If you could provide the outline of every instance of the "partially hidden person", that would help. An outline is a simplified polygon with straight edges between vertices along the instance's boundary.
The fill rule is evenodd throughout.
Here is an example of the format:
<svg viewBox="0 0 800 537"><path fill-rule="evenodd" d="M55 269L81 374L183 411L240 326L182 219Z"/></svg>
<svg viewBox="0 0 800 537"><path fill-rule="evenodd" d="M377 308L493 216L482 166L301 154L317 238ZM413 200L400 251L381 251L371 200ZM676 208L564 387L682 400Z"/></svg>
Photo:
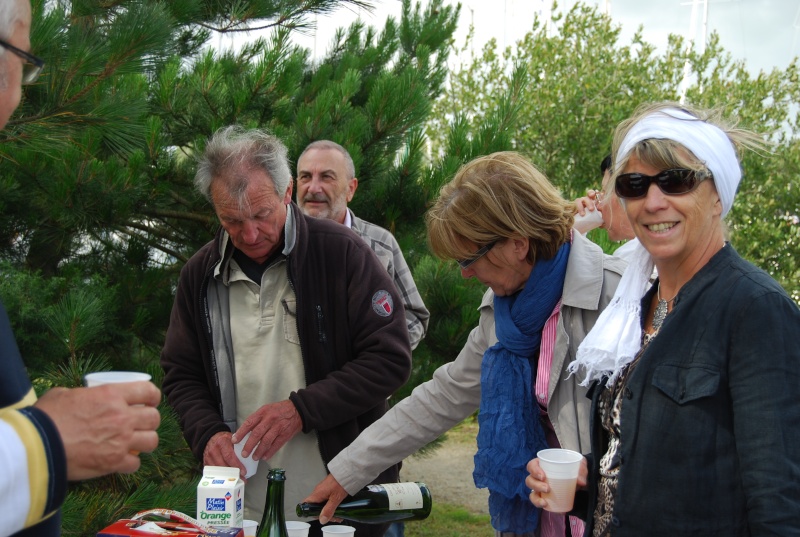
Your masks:
<svg viewBox="0 0 800 537"><path fill-rule="evenodd" d="M386 229L357 217L348 206L358 188L358 179L355 175L355 167L350 153L338 143L328 140L318 140L308 144L297 160L297 187L296 202L306 216L331 219L350 228L364 240L376 254L394 282L401 296L404 308L412 351L426 335L430 314L423 301L401 249L393 234Z"/></svg>
<svg viewBox="0 0 800 537"><path fill-rule="evenodd" d="M615 192L611 174L612 159L610 153L601 161L600 170L602 179L600 190L589 189L586 196L576 199L575 202L579 215L584 216L596 210L600 215L602 222L599 227L606 230L609 240L614 242L627 241L613 251L614 256L627 260L630 253L636 250L638 242L634 234L630 223L618 197Z"/></svg>

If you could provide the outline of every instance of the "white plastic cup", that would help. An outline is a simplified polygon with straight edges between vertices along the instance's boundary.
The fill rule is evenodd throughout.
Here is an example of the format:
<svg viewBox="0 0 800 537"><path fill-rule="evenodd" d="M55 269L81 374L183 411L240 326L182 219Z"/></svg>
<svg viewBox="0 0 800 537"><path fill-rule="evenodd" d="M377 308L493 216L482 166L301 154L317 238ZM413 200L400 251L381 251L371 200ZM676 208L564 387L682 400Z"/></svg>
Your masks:
<svg viewBox="0 0 800 537"><path fill-rule="evenodd" d="M351 526L341 525L327 525L322 527L322 531L323 535L335 535L338 537L354 537L355 532L355 528Z"/></svg>
<svg viewBox="0 0 800 537"><path fill-rule="evenodd" d="M582 234L585 234L589 231L603 225L604 221L601 212L597 209L591 210L587 208L585 213L582 217L579 213L575 213L573 227Z"/></svg>
<svg viewBox="0 0 800 537"><path fill-rule="evenodd" d="M543 509L556 513L565 513L570 511L573 507L577 478L581 461L583 457L580 453L567 449L553 448L539 451L537 455L540 466L545 474L547 482L550 488L550 492L542 495L547 501L547 506Z"/></svg>
<svg viewBox="0 0 800 537"><path fill-rule="evenodd" d="M309 532L310 524L305 522L299 521L295 521L291 520L286 522L288 537L308 537ZM352 531L349 535L353 535ZM323 533L325 528L323 526Z"/></svg>
<svg viewBox="0 0 800 537"><path fill-rule="evenodd" d="M243 522L244 537L256 537L258 525L258 521L246 519Z"/></svg>
<svg viewBox="0 0 800 537"><path fill-rule="evenodd" d="M256 473L258 467L259 461L254 459L253 457L255 449L246 458L242 456L242 451L245 444L251 433L247 433L241 441L234 445L234 452L245 467L246 471L245 478L249 478Z"/></svg>
<svg viewBox="0 0 800 537"><path fill-rule="evenodd" d="M119 383L142 381L151 381L151 375L142 372L122 371L106 371L102 372L95 372L84 375L84 383L86 387L93 387L106 384Z"/></svg>

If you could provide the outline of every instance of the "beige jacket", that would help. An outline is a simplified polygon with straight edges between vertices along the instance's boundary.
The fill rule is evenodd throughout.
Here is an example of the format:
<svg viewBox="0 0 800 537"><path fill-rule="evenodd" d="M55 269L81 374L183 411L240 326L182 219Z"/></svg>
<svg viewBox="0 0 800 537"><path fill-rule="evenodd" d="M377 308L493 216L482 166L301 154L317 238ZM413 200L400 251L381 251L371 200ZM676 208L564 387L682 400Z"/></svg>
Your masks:
<svg viewBox="0 0 800 537"><path fill-rule="evenodd" d="M488 289L481 302L479 324L470 334L466 344L455 360L438 368L430 380L416 387L411 395L396 405L386 414L361 433L357 439L330 461L328 469L349 494L353 494L367 484L384 469L412 454L472 414L479 407L481 392L481 363L484 351L497 342L494 328L493 293ZM604 254L600 248L578 233L574 233L565 280L550 378L558 381L551 380L548 397L548 413L561 446L584 453L589 452L590 401L586 396L586 388L579 386L580 378L568 377L566 367L574 359L579 345L593 325L602 310L611 300L625 266L624 261Z"/></svg>

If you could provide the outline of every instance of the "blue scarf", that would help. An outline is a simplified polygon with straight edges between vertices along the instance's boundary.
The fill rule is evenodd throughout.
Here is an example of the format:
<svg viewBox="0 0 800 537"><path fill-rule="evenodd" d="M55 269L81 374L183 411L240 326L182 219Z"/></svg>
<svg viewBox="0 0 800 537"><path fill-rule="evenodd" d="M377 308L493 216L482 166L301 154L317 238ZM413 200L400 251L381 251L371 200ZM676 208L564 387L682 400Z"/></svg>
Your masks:
<svg viewBox="0 0 800 537"><path fill-rule="evenodd" d="M544 261L537 261L523 290L515 295L494 298L495 329L499 342L485 351L482 362L478 443L473 476L476 487L490 489L489 506L492 526L496 531L518 533L534 532L538 525L540 511L531 504L525 484L527 462L547 446L537 403L533 399L534 365L538 356L543 327L562 295L570 246L567 242L559 249L554 258Z"/></svg>

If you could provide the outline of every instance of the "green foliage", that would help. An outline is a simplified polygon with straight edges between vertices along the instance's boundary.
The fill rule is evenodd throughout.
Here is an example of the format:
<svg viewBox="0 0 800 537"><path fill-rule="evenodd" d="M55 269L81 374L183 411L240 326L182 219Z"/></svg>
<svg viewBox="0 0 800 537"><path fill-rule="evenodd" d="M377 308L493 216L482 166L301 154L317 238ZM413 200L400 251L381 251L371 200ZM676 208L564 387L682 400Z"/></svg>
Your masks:
<svg viewBox="0 0 800 537"><path fill-rule="evenodd" d="M771 274L799 302L798 236L800 232L800 179L797 173L800 160L798 109L800 90L797 60L785 69L751 75L743 62L734 62L719 44L718 36L713 33L703 53L688 50L681 36L671 36L665 51L661 53L643 39L641 28L628 44L619 43L620 28L593 7L578 3L566 13L555 12L552 28L537 19L529 33L514 46L500 52L495 41L489 42L478 57L474 55L451 74L447 88L434 107L428 129L434 148L439 154L448 155L454 150L445 141L452 133L447 124L454 120L461 131L470 132L467 123L479 124L498 101L497 96L509 91L509 65L522 62L526 66L530 83L523 87L518 121L510 128L512 146L530 158L570 199L582 196L587 188L597 188L599 181L597 165L609 151L614 127L642 103L668 100L677 101L681 95L684 65L688 65L690 83L686 91L686 102L697 106L719 108L725 116L735 118L742 127L766 134L775 143L772 155L743 154L744 177L733 209L728 217L732 244L741 254ZM602 236L608 252L614 249L601 231L591 237ZM470 51L470 35L461 50Z"/></svg>
<svg viewBox="0 0 800 537"><path fill-rule="evenodd" d="M117 493L105 491L99 493L95 488L79 489L71 489L62 510L62 536L94 536L102 529L114 521L132 516L138 512L154 508L154 506L167 506L171 509L191 515L196 509L196 483L187 482L164 486L157 482L144 483L138 487L132 487L123 492Z"/></svg>
<svg viewBox="0 0 800 537"><path fill-rule="evenodd" d="M89 373L99 371L106 371L112 369L108 361L105 357L98 357L91 355L87 356L83 355L79 358L70 358L67 363L55 364L49 364L37 379L40 383L37 392L39 395L48 389L57 386L72 388L82 386L84 376Z"/></svg>
<svg viewBox="0 0 800 537"><path fill-rule="evenodd" d="M415 267L414 278L427 306L432 313L425 342L427 347L436 355L443 357L445 362L453 360L465 344L470 330L476 326L479 317L478 308L486 288L477 280L463 279L455 262L443 262L426 255Z"/></svg>
<svg viewBox="0 0 800 537"><path fill-rule="evenodd" d="M331 138L347 145L359 165L360 187L355 210L362 216L395 230L396 222L415 223L430 198L418 186L427 174L421 126L445 78L444 62L459 10L436 1L423 8L405 1L400 21L389 19L381 33L358 22L340 33L325 58L312 64L308 52L290 43L290 30L307 27L310 15L327 12L342 3L367 7L364 2L309 1L302 4L265 1L223 4L194 0L177 1L55 2L45 10L43 0L33 1L32 47L48 61L39 83L25 87L25 99L0 139L0 257L13 263L16 275L27 269L45 279L64 276L64 290L103 273L105 313L101 332L115 350L107 355L113 364L120 349L155 353L164 339L177 272L188 257L210 238L217 224L205 201L194 192L192 159L215 129L231 123L268 128L285 140L295 156L312 138ZM233 53L197 47L210 30L237 31L269 27L271 34ZM28 334L20 333L29 365L61 360L58 353L28 343ZM50 304L63 296L51 294L42 301ZM25 316L14 316L18 333ZM69 319L61 319L61 338Z"/></svg>
<svg viewBox="0 0 800 537"><path fill-rule="evenodd" d="M161 423L158 431L160 444L152 454L141 454L141 467L135 474L119 474L89 481L72 484L64 510L63 533L67 535L93 535L109 522L147 508L167 507L179 510L194 508L196 477L199 473L198 463L184 442L177 417L169 406L162 404L159 408ZM87 283L84 287L67 289L59 301L39 312L55 337L39 337L44 341L52 340L62 345L61 353L66 359L48 363L34 382L39 393L54 386L79 387L86 372L112 369L111 361L105 356L95 356L88 350L96 348L108 348L106 326L113 309L102 294L107 288ZM145 371L151 374L155 383L160 386L163 373L154 356L140 360L133 351L128 351L122 368ZM36 282L40 279L22 276L22 280L30 279Z"/></svg>
<svg viewBox="0 0 800 537"><path fill-rule="evenodd" d="M471 61L451 72L450 85L434 108L430 134L435 146L447 154L448 148L439 142L448 132L441 127L447 118L462 114L477 122L483 119L510 84L508 66L517 63L525 66L529 82L523 87L518 120L510 129L513 147L527 156L569 196L583 193L587 187L597 185L597 165L610 150L613 128L641 102L678 98L672 83L683 65L679 57L669 56L662 58L655 55L653 46L644 42L639 31L630 45L620 46L617 42L620 31L609 18L591 7L578 3L566 15L555 10L551 28L537 17L530 32L514 46L500 52L495 41L488 42L479 56L471 55ZM461 50L470 50L470 35Z"/></svg>
<svg viewBox="0 0 800 537"><path fill-rule="evenodd" d="M52 308L45 316L45 322L55 335L56 339L65 343L71 359L75 359L79 349L84 347L93 342L103 343L107 336L105 329L108 319L107 314L112 304L105 303L101 298L92 295L87 288L70 290L62 300Z"/></svg>
<svg viewBox="0 0 800 537"><path fill-rule="evenodd" d="M425 185L428 194L435 198L442 186L450 180L462 164L479 156L494 152L512 149L515 126L520 120L529 79L527 70L523 62L515 62L507 79L507 86L493 95L492 101L483 108L480 114L469 115L464 111L456 111L440 140L443 146L439 161L433 167ZM447 97L443 97L440 103L445 101Z"/></svg>
<svg viewBox="0 0 800 537"><path fill-rule="evenodd" d="M202 150L206 137L219 127L234 123L268 128L286 142L294 159L311 140L332 139L347 148L353 157L359 179L359 193L352 206L358 215L392 229L398 219L412 222L427 199L420 199L416 186L423 163L424 140L419 135L419 126L424 122L445 78L444 61L459 11L436 0L423 9L404 1L401 20L388 19L381 33L359 22L338 31L325 58L312 65L307 51L293 45L283 27L239 51L220 53L210 50L187 63L176 58L158 73L153 90L154 104L170 144L190 155ZM183 228L192 214L209 212L203 203L194 203L190 183L173 184L183 206L177 206L174 197L162 200L171 208L156 215L177 218ZM176 227L168 217L164 222L167 235ZM198 245L183 243L189 253ZM176 172L166 169L167 176Z"/></svg>
<svg viewBox="0 0 800 537"><path fill-rule="evenodd" d="M53 357L65 355L62 344L51 337L42 337L42 333L46 335L49 331L42 314L57 301L64 291L65 283L64 278L52 278L44 279L39 276L16 270L10 262L0 262L0 298L12 323L18 346L23 356L27 357L26 364L29 370L38 371L45 367Z"/></svg>
<svg viewBox="0 0 800 537"><path fill-rule="evenodd" d="M67 386L80 385L83 374L92 370L138 366L143 367L156 361L155 349L146 347L147 341L135 337L127 324L136 311L130 297L123 293L129 288L111 285L106 277L64 270L62 276L46 278L40 274L18 269L9 262L1 262L0 297L9 314L19 348L33 377L42 375L46 381L41 387L58 385ZM147 292L147 286L139 291Z"/></svg>

